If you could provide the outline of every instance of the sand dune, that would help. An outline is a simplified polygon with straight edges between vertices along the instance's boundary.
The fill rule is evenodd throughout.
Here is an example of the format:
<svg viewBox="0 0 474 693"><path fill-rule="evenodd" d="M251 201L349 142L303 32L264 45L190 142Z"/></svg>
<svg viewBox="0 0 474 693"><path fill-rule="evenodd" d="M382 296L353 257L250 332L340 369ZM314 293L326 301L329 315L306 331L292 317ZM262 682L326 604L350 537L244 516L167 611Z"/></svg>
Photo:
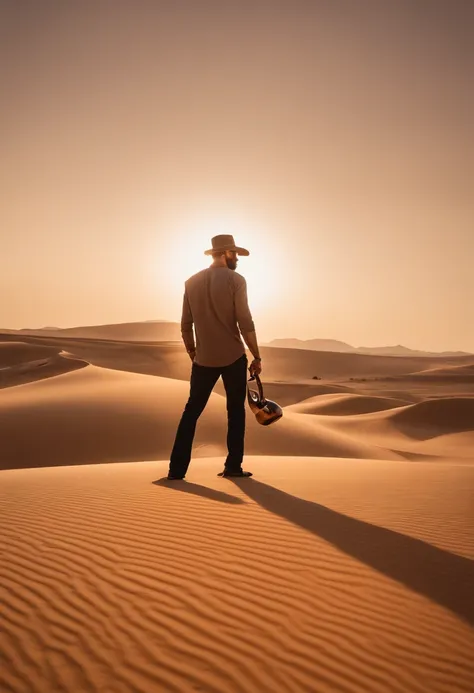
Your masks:
<svg viewBox="0 0 474 693"><path fill-rule="evenodd" d="M325 380L348 380L349 378L396 377L406 376L424 369L454 365L467 365L473 362L473 356L445 357L410 357L376 356L348 353L322 352L299 349L263 347L261 350L265 365L265 376L267 380L310 381L315 375ZM95 365L187 380L189 376L189 360L180 342L135 342L77 337L62 338L55 336L26 336L21 339L30 344L51 345L65 350ZM0 340L19 339L13 335L0 335Z"/></svg>
<svg viewBox="0 0 474 693"><path fill-rule="evenodd" d="M429 368L413 374L414 377L422 377L423 379L442 380L450 379L453 382L474 382L474 363L457 365Z"/></svg>
<svg viewBox="0 0 474 693"><path fill-rule="evenodd" d="M345 394L331 394L312 397L290 406L285 410L297 413L339 416L359 414L380 411L397 407L406 403L399 399L383 397L373 397L349 393Z"/></svg>
<svg viewBox="0 0 474 693"><path fill-rule="evenodd" d="M6 389L0 392L0 437L2 441L0 468L61 465L65 463L76 464L139 460L169 456L177 425L189 392L188 384L178 380L127 373L88 366L53 378ZM248 414L246 449L249 454L314 455L394 459L398 455L341 433L337 433L315 421L290 412L272 429L259 426L252 415ZM226 422L225 399L217 393L212 394L207 407L200 420L195 441L195 457L225 454Z"/></svg>
<svg viewBox="0 0 474 693"><path fill-rule="evenodd" d="M104 368L159 376L189 381L190 361L183 348L182 343L172 342L135 342L105 339L95 339L76 337L65 338L53 336L24 336L26 345L46 345L54 348L56 352L84 360L91 364ZM0 339L8 340L8 335L0 335Z"/></svg>
<svg viewBox="0 0 474 693"><path fill-rule="evenodd" d="M8 342L2 345L5 360L16 363L0 371L4 388L0 394L0 435L3 443L0 458L1 468L79 464L166 458L171 449L177 424L189 392L190 363L181 346L171 343L144 344L73 338L66 340L47 337L48 345L37 345L37 338L27 336L28 344L19 345ZM400 409L400 404L410 402L410 395L402 393L397 397L358 394L346 381L290 381L291 372L298 367L300 353L295 349L286 363L269 363L268 370L278 373L285 381L265 381L265 393L287 407L283 420L270 429L261 428L249 413L246 446L247 454L263 454L404 459L407 452L445 457L445 448L437 452L431 444L428 454L417 447L418 441L469 430L472 411L469 401L453 398L431 403L423 402ZM218 384L200 421L195 441L194 457L225 455L226 415L222 384ZM474 456L470 448L462 448L461 441L449 437L449 451L464 460ZM392 373L393 359L385 358L388 370ZM42 359L30 360L40 354L49 354ZM280 355L284 350L268 349ZM67 341L68 351L60 351ZM340 362L343 371L348 365ZM424 435L428 426L431 435Z"/></svg>
<svg viewBox="0 0 474 693"><path fill-rule="evenodd" d="M266 380L264 386L264 395L269 399L276 401L283 407L288 407L296 403L314 398L318 399L320 396L351 392L352 388L346 385L333 382L325 384L315 383L314 381L304 382L278 382ZM224 395L225 391L221 380L214 389L217 393Z"/></svg>
<svg viewBox="0 0 474 693"><path fill-rule="evenodd" d="M55 356L29 361L0 369L0 389L5 388L49 378L81 368L85 367L89 364L82 360L74 358L65 359L61 355L57 354Z"/></svg>
<svg viewBox="0 0 474 693"><path fill-rule="evenodd" d="M0 342L0 369L6 368L27 362L49 357L58 354L60 350L56 347L52 346L37 344L31 344L13 341Z"/></svg>
<svg viewBox="0 0 474 693"><path fill-rule="evenodd" d="M461 397L459 398L438 398L374 413L352 417L351 421L361 426L367 423L378 424L384 422L408 434L415 436L428 437L450 433L474 431L474 398Z"/></svg>
<svg viewBox="0 0 474 693"><path fill-rule="evenodd" d="M64 359L59 347L11 342L5 343L0 343L0 389L37 381L87 366L88 362L72 357Z"/></svg>
<svg viewBox="0 0 474 693"><path fill-rule="evenodd" d="M135 342L76 336L8 337L0 345L0 524L0 600L3 609L0 636L0 689L14 693L132 693L201 691L211 693L470 693L474 690L474 505L474 388L465 379L473 361L380 357L267 348L264 352L265 393L285 405L284 418L272 427L260 427L248 411L245 466L255 472L253 479L234 482L217 478L225 457L226 412L222 386L217 386L198 425L188 481L171 486L163 481L176 428L189 391L190 362L179 343Z"/></svg>
<svg viewBox="0 0 474 693"><path fill-rule="evenodd" d="M181 340L180 324L176 322L162 321L148 321L144 322L123 323L66 328L48 327L38 329L26 329L15 331L6 331L7 333L16 335L19 339L29 335L44 337L75 338L139 341Z"/></svg>
<svg viewBox="0 0 474 693"><path fill-rule="evenodd" d="M406 430L413 432L419 431L434 430L437 434L451 432L474 431L474 398L448 398L444 399L429 400L395 410L390 413L391 420Z"/></svg>
<svg viewBox="0 0 474 693"><path fill-rule="evenodd" d="M116 693L187 692L195 690L213 693L472 693L474 685L473 525L465 510L474 490L474 468L336 459L257 457L246 460L259 479L236 483L216 478L219 459L204 460L193 468L189 480L169 488L158 481L166 469L166 461L2 472L0 507L2 529L0 596L2 603L1 649L9 666L0 668L0 685L3 691Z"/></svg>
<svg viewBox="0 0 474 693"><path fill-rule="evenodd" d="M474 363L469 363L471 364L446 366L442 367L437 367L425 370L415 374L418 375L430 375L434 374L443 375L447 375L449 376L454 374L469 375L474 375Z"/></svg>
<svg viewBox="0 0 474 693"><path fill-rule="evenodd" d="M332 416L355 416L359 418L351 420L356 424L388 422L416 438L428 437L431 433L435 435L442 435L447 433L468 432L474 431L474 397L456 397L431 399L412 404L408 404L393 398L374 397L352 394L339 394L313 397L286 408L285 412ZM378 412L377 416L370 415Z"/></svg>
<svg viewBox="0 0 474 693"><path fill-rule="evenodd" d="M398 454L405 455L407 459L440 458L455 460L459 462L463 459L472 463L474 459L474 398L459 398L433 399L402 407L357 416L331 417L331 428L361 441L370 440L372 444L381 446ZM404 453L414 453L411 456Z"/></svg>
<svg viewBox="0 0 474 693"><path fill-rule="evenodd" d="M390 376L408 375L424 369L449 365L459 365L472 364L473 356L445 357L415 357L377 356L349 353L321 352L298 349L273 348L269 347L262 352L269 379L279 378L292 379L319 377L324 379L335 378Z"/></svg>

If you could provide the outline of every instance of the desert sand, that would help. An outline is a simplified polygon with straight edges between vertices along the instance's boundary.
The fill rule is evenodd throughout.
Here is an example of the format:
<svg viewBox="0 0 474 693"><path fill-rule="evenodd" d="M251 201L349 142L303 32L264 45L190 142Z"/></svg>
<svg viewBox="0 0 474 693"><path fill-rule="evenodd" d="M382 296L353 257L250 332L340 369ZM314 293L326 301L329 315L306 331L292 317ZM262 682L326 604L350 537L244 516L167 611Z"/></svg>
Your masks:
<svg viewBox="0 0 474 693"><path fill-rule="evenodd" d="M0 476L1 568L0 689L14 693L200 691L212 692L473 693L474 681L474 356L386 356L263 347L265 393L284 406L284 418L269 428L259 426L248 411L245 467L254 471L253 479L233 481L217 478L225 453L226 413L222 386L218 384L199 423L188 480L171 485L163 480L176 427L189 391L190 362L179 342L129 341L123 327L120 341L88 327L87 334L0 335Z"/></svg>

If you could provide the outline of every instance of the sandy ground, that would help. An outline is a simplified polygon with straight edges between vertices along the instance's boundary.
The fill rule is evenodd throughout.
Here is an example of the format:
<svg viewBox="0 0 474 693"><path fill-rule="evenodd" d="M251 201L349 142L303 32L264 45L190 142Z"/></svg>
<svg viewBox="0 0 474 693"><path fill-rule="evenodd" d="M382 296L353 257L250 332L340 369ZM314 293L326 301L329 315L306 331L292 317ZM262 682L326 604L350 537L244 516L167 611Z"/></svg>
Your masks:
<svg viewBox="0 0 474 693"><path fill-rule="evenodd" d="M263 348L265 392L284 406L284 418L272 427L259 427L249 411L245 467L254 471L254 478L235 482L218 478L225 453L226 414L222 386L218 384L199 423L188 480L171 486L162 480L179 418L187 397L190 362L178 343L125 342L92 335L83 337L0 335L0 553L0 603L0 689L17 693L85 692L116 693L165 691L260 692L473 692L474 684L474 356L410 358Z"/></svg>

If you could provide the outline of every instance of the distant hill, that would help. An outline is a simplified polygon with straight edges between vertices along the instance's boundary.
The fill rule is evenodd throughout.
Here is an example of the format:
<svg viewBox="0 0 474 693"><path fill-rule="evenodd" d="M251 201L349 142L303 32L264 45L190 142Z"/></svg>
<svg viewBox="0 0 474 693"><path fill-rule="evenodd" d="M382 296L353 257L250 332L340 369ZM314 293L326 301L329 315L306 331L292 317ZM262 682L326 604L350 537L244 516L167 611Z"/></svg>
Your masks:
<svg viewBox="0 0 474 693"><path fill-rule="evenodd" d="M322 351L330 351L344 353L352 353L356 350L352 346L342 341L329 339L320 339L302 340L294 338L283 339L275 339L265 345L267 346L289 348L295 348Z"/></svg>
<svg viewBox="0 0 474 693"><path fill-rule="evenodd" d="M344 353L355 353L371 355L400 356L418 356L422 357L431 356L444 356L448 357L472 355L467 352L459 351L430 352L411 349L402 345L375 347L355 347L339 340L323 339L300 340L293 338L281 339L272 340L264 346L287 348L293 348L322 351L330 351Z"/></svg>
<svg viewBox="0 0 474 693"><path fill-rule="evenodd" d="M0 330L0 332L18 335L34 335L78 338L104 339L130 341L181 341L180 324L166 321L148 321L143 322L114 324L68 328L47 328L12 330Z"/></svg>
<svg viewBox="0 0 474 693"><path fill-rule="evenodd" d="M356 349L357 353L376 354L380 355L409 356L445 356L449 357L471 355L467 352L459 351L430 352L411 349L402 345L398 345L394 346L378 347L373 348L367 347L357 347Z"/></svg>
<svg viewBox="0 0 474 693"><path fill-rule="evenodd" d="M0 333L18 335L30 335L119 340L126 341L181 341L180 323L175 322L152 320L139 322L84 326L69 328L46 327L33 329L27 328L18 330L6 329L0 329ZM280 338L261 345L271 347L288 348L341 353L350 353L381 356L406 356L419 357L444 356L448 357L465 356L471 356L470 352L458 351L430 352L411 349L402 345L374 347L355 347L340 340L317 338L306 340L302 340L295 338Z"/></svg>

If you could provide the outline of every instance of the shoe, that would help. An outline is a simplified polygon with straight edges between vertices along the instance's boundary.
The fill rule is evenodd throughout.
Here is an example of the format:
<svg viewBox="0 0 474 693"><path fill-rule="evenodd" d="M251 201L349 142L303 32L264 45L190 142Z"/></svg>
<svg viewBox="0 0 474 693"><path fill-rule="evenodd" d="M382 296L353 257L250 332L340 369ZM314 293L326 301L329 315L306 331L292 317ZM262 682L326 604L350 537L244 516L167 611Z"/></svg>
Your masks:
<svg viewBox="0 0 474 693"><path fill-rule="evenodd" d="M184 476L176 476L168 474L169 475L165 478L168 480L183 480L184 478Z"/></svg>
<svg viewBox="0 0 474 693"><path fill-rule="evenodd" d="M218 476L223 477L232 477L245 478L253 476L252 472L250 472L242 470L232 471L223 469L225 470L219 474L218 472Z"/></svg>

